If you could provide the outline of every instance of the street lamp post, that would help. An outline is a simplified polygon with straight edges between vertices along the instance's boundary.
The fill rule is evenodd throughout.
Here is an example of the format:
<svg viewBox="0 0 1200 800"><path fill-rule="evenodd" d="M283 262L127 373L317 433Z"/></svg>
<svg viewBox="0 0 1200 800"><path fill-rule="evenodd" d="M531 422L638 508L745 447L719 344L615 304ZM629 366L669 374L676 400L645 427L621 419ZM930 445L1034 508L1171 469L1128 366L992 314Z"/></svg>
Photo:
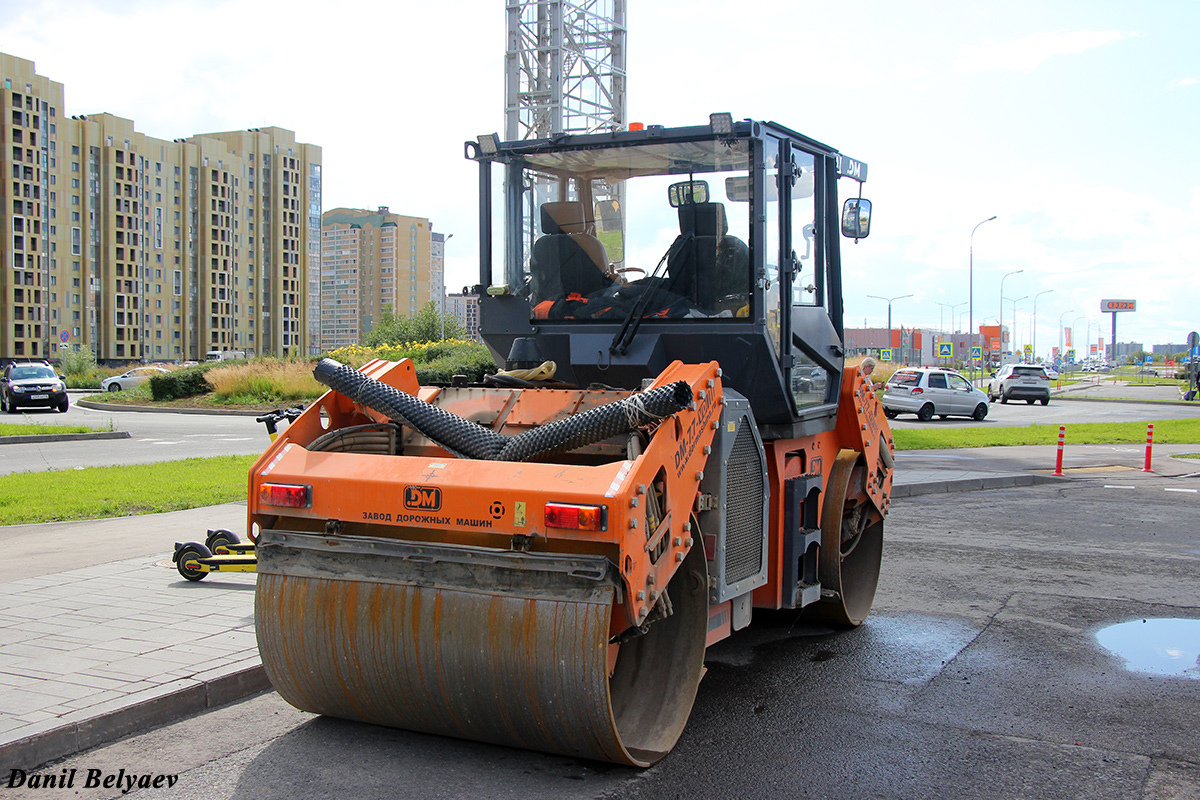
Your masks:
<svg viewBox="0 0 1200 800"><path fill-rule="evenodd" d="M1036 344L1036 310L1037 298L1044 294L1055 291L1052 289L1048 290L1044 290L1036 294L1033 299L1033 315L1031 325L1031 346L1036 364L1036 357L1037 353Z"/></svg>
<svg viewBox="0 0 1200 800"><path fill-rule="evenodd" d="M1016 303L1021 300L1028 299L1028 295L1017 298L1007 298L1013 305L1012 326L1012 334L1011 338L1012 344L1012 351L1015 359L1017 353L1017 341L1015 336L1017 327L1016 308ZM1002 328L1001 330L1001 337L1002 335Z"/></svg>
<svg viewBox="0 0 1200 800"><path fill-rule="evenodd" d="M892 345L892 302L895 300L913 297L913 294L909 294L890 298L891 299L878 296L866 295L870 298L883 300L888 303L888 336L887 343L889 350ZM894 354L893 361L895 361Z"/></svg>
<svg viewBox="0 0 1200 800"><path fill-rule="evenodd" d="M1023 272L1023 270L1017 270L1008 273L1002 277L1000 284L1000 315L998 319L998 323L1000 343L1000 353L999 357L1001 362L1003 362L1003 329L1002 316L1004 296L1003 293L1003 285L1006 278L1012 275L1018 274ZM1015 314L1014 316L1014 327L1015 325Z"/></svg>
<svg viewBox="0 0 1200 800"><path fill-rule="evenodd" d="M987 222L995 220L998 216L994 215L977 224L972 230L970 237L969 260L969 298L968 302L969 308L968 353L969 359L972 355L973 351L974 334L973 305L973 238L978 227ZM973 384L975 377L974 362L972 358L971 363L971 379Z"/></svg>
<svg viewBox="0 0 1200 800"><path fill-rule="evenodd" d="M957 304L951 304L938 302L937 304L942 308L939 319L939 341L943 341L945 336L944 315L944 308L948 307L951 308L951 326L954 326L955 320L955 310L967 301L964 301Z"/></svg>
<svg viewBox="0 0 1200 800"><path fill-rule="evenodd" d="M1075 347L1077 351L1077 362L1079 358L1081 348L1078 345L1078 326L1077 324L1080 319L1087 319L1087 316L1081 316L1074 319L1072 324L1073 332L1073 338L1075 341ZM1086 340L1082 354L1086 360L1087 353L1086 348Z"/></svg>

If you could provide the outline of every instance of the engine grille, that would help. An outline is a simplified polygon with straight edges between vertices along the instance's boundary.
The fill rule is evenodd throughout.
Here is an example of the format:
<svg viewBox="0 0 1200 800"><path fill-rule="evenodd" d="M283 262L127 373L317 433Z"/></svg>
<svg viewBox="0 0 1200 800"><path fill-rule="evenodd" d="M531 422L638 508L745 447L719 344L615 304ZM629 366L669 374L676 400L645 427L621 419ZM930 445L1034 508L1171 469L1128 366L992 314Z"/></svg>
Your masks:
<svg viewBox="0 0 1200 800"><path fill-rule="evenodd" d="M727 483L724 510L726 516L725 583L732 584L759 573L763 558L762 512L764 501L764 487L763 466L752 432L753 426L744 415L738 422L738 433L730 453L727 468Z"/></svg>

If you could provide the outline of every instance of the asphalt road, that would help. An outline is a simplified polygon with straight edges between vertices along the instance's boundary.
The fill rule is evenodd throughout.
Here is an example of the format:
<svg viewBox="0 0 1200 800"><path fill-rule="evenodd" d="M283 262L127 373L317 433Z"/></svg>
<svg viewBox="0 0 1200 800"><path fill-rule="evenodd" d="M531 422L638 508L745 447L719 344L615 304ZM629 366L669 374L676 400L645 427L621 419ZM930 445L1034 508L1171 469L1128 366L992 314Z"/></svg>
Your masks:
<svg viewBox="0 0 1200 800"><path fill-rule="evenodd" d="M954 798L1163 800L1200 797L1200 535L1200 478L1167 478L1130 471L1017 490L928 495L896 500L888 521L883 573L874 613L861 628L846 633L808 627L793 614L756 615L754 625L708 651L705 677L690 722L675 752L645 772L380 728L299 713L271 693L77 756L53 768L178 774L174 788L139 792L9 789L7 798L104 797L163 798L655 798ZM1156 650L1180 652L1175 669L1190 666L1191 674L1162 675L1131 669L1124 657L1101 646L1098 633L1125 622L1154 634L1148 644L1130 645L1131 657ZM1157 620L1177 620L1184 637L1161 632Z"/></svg>
<svg viewBox="0 0 1200 800"><path fill-rule="evenodd" d="M989 412L985 420L978 422L966 417L953 417L943 420L936 417L928 422L920 422L913 414L903 414L890 421L892 427L898 429L917 428L1011 426L1023 426L1039 424L1062 425L1095 422L1131 422L1194 418L1200 416L1200 403L1179 404L1097 401L1052 397L1048 406L1013 401L1007 404L997 402L989 404Z"/></svg>
<svg viewBox="0 0 1200 800"><path fill-rule="evenodd" d="M195 457L226 455L256 455L265 450L269 442L265 427L250 416L214 414L149 413L86 409L77 404L78 396L71 395L72 405L65 415L52 410L27 409L16 415L3 415L0 422L23 422L31 425L80 424L103 430L129 431L130 439L19 444L0 445L0 475L14 472L71 469L77 466L104 466L122 464L141 464Z"/></svg>

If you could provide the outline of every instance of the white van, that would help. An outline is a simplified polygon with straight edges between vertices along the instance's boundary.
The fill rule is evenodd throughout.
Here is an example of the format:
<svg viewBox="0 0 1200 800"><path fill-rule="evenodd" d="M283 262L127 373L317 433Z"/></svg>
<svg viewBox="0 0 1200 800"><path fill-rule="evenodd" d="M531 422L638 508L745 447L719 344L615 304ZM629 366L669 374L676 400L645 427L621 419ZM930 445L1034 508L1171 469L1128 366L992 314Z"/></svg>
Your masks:
<svg viewBox="0 0 1200 800"><path fill-rule="evenodd" d="M206 352L205 362L244 359L247 357L245 351L231 350L215 350Z"/></svg>

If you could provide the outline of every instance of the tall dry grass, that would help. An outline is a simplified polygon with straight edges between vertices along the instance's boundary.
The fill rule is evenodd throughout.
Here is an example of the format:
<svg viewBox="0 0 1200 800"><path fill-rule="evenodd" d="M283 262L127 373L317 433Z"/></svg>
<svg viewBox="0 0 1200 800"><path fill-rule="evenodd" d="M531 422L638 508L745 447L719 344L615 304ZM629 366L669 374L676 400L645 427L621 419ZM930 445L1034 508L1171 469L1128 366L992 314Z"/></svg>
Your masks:
<svg viewBox="0 0 1200 800"><path fill-rule="evenodd" d="M254 362L233 364L208 370L204 377L213 388L213 394L218 401L240 403L270 402L313 399L321 395L326 389L312 377L313 363L305 360L263 360Z"/></svg>

